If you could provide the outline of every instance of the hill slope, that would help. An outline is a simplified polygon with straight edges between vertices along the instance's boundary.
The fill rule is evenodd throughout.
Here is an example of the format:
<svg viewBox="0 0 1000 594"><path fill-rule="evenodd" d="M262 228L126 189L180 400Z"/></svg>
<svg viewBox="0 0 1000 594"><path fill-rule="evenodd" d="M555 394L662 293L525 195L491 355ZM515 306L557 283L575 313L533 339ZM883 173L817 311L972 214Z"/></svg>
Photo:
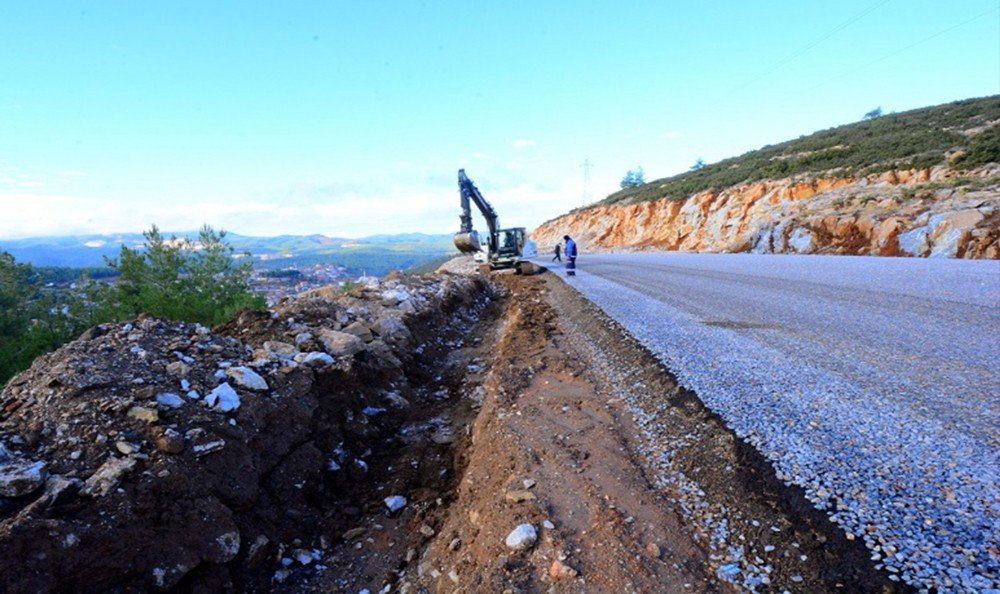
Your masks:
<svg viewBox="0 0 1000 594"><path fill-rule="evenodd" d="M543 224L532 235L541 247L551 246L566 232L590 249L655 249L726 252L744 251L1000 258L1000 95L920 109L838 127L748 153L686 173L617 192L599 202Z"/></svg>

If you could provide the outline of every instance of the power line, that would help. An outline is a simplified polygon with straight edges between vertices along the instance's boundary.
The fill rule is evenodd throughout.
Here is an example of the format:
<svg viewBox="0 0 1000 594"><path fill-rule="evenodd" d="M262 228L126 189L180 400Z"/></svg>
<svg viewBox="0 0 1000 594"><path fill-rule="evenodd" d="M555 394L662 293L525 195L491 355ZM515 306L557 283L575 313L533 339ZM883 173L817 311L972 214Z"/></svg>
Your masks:
<svg viewBox="0 0 1000 594"><path fill-rule="evenodd" d="M820 37L815 39L793 52L750 80L732 89L729 94L734 93L747 87L754 83L805 53L866 16L891 0L880 0L837 26Z"/></svg>

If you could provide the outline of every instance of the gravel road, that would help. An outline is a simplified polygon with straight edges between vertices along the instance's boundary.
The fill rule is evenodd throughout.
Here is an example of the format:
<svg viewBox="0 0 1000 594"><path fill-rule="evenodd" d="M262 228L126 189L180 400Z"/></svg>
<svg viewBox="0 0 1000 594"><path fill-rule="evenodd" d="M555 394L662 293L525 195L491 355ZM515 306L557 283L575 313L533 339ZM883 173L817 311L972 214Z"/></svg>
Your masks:
<svg viewBox="0 0 1000 594"><path fill-rule="evenodd" d="M576 278L562 277L630 331L739 434L771 459L781 479L802 486L813 503L826 508L851 538L862 538L892 579L949 592L983 592L1000 585L1000 262L890 258L666 253L583 255Z"/></svg>

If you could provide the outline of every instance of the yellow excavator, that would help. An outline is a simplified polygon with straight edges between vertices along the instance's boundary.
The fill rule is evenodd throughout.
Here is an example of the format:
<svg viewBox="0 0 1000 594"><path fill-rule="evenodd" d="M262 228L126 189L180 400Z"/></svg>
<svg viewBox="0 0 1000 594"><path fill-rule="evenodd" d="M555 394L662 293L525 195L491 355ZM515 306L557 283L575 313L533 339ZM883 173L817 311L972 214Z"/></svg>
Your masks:
<svg viewBox="0 0 1000 594"><path fill-rule="evenodd" d="M483 263L480 268L484 272L495 270L513 268L518 274L534 274L539 268L527 259L538 254L534 242L528 241L525 227L500 228L498 214L466 174L463 168L458 171L458 182L462 212L460 216L461 225L460 230L454 237L454 243L461 253L473 254ZM485 219L489 230L484 244L478 232L473 229L471 203L475 204Z"/></svg>

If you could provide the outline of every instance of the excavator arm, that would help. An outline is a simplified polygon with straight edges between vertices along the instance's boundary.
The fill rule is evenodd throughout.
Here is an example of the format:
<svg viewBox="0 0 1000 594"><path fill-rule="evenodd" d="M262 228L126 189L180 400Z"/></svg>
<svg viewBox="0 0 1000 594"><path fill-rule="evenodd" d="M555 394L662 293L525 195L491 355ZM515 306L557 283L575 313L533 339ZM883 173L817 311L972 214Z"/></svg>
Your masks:
<svg viewBox="0 0 1000 594"><path fill-rule="evenodd" d="M478 190L473 182L466 175L464 169L460 169L458 173L458 182L462 212L460 216L461 225L459 233L455 234L454 241L456 246L461 252L468 253L479 251L481 247L479 236L473 228L471 206L471 202L475 204L485 219L489 230L488 245L489 252L494 253L499 249L496 244L499 230L499 217L494 209Z"/></svg>

